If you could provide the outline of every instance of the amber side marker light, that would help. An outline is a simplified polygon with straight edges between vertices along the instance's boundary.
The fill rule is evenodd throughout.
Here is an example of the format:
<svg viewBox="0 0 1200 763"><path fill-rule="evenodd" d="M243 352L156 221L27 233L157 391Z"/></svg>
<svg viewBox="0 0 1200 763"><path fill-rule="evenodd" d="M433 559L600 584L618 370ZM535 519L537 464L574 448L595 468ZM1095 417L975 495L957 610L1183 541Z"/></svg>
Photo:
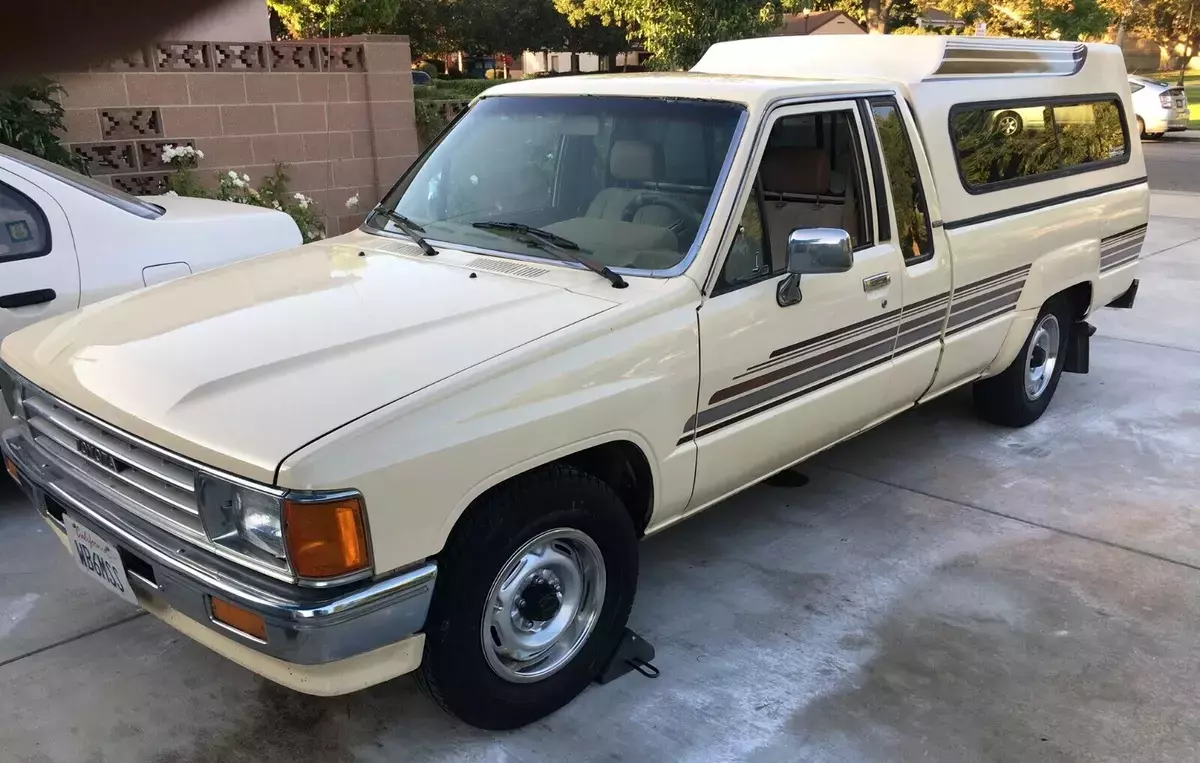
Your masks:
<svg viewBox="0 0 1200 763"><path fill-rule="evenodd" d="M21 482L18 470L14 462L12 462L6 455L3 458L6 471L11 477L15 481L19 484Z"/></svg>
<svg viewBox="0 0 1200 763"><path fill-rule="evenodd" d="M358 495L328 501L310 502L284 500L284 522L286 542L293 570L297 575L307 578L335 578L358 572L368 567L370 563L363 506Z"/></svg>
<svg viewBox="0 0 1200 763"><path fill-rule="evenodd" d="M267 642L266 624L261 616L250 611L215 597L211 597L211 603L212 615L215 620L262 641Z"/></svg>

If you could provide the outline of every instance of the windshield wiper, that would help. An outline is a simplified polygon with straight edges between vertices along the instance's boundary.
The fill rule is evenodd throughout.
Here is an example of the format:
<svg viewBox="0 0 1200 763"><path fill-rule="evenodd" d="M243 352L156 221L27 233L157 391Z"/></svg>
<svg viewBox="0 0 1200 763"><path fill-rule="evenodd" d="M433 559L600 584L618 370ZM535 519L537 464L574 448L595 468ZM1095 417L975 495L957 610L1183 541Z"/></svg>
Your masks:
<svg viewBox="0 0 1200 763"><path fill-rule="evenodd" d="M398 227L420 247L426 256L436 256L439 252L418 233L424 231L423 227L406 217L390 209L378 207L373 212L386 218Z"/></svg>
<svg viewBox="0 0 1200 763"><path fill-rule="evenodd" d="M629 285L622 277L607 266L576 253L580 248L576 243L552 232L515 222L479 221L472 223L473 227L488 230L507 230L522 233L543 245L549 245L560 251L563 256L580 264L608 280L614 288L624 288Z"/></svg>

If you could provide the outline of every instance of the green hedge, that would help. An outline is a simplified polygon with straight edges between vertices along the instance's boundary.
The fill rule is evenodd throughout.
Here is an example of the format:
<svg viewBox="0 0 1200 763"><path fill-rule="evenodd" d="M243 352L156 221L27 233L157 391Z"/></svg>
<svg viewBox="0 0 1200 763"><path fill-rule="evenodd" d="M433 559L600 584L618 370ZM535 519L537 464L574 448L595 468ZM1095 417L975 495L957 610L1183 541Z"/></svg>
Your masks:
<svg viewBox="0 0 1200 763"><path fill-rule="evenodd" d="M434 79L433 84L425 86L414 86L414 99L419 101L424 100L468 100L503 81L480 79Z"/></svg>
<svg viewBox="0 0 1200 763"><path fill-rule="evenodd" d="M414 101L417 134L420 148L423 149L432 142L443 129L464 109L470 104L469 98L456 100L418 100Z"/></svg>

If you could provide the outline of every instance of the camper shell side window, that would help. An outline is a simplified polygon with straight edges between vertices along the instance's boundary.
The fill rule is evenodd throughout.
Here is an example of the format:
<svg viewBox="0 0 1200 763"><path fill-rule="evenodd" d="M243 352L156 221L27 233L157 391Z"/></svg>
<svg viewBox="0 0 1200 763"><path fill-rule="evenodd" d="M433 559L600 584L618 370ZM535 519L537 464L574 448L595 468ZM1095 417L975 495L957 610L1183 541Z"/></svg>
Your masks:
<svg viewBox="0 0 1200 763"><path fill-rule="evenodd" d="M1130 136L1121 99L1115 94L1100 94L1004 100L954 105L950 110L949 129L960 178L965 189L972 194L979 194L1121 165L1130 160Z"/></svg>

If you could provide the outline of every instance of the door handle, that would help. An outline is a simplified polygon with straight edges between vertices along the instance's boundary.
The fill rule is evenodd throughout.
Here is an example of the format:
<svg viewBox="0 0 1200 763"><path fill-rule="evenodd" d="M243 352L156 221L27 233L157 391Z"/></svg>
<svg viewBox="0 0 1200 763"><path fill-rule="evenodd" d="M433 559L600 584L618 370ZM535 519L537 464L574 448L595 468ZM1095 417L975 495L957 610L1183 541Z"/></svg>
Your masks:
<svg viewBox="0 0 1200 763"><path fill-rule="evenodd" d="M862 282L864 292L871 292L889 286L891 282L890 274L885 272L866 277Z"/></svg>
<svg viewBox="0 0 1200 763"><path fill-rule="evenodd" d="M56 299L56 292L52 289L39 289L0 296L0 308L10 309L24 307L51 302Z"/></svg>

